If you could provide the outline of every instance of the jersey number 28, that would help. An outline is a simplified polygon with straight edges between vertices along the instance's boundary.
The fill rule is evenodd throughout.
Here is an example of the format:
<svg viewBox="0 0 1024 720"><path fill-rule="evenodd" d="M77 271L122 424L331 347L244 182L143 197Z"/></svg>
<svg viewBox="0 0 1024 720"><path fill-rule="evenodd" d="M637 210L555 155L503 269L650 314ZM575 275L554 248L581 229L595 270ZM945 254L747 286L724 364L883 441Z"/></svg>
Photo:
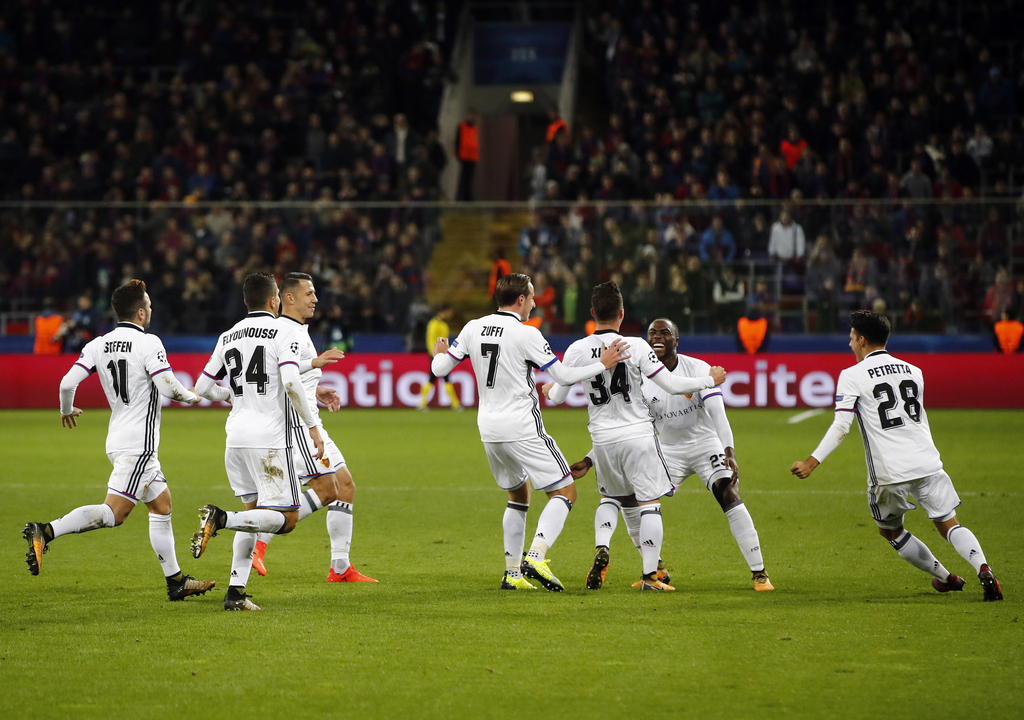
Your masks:
<svg viewBox="0 0 1024 720"><path fill-rule="evenodd" d="M890 417L888 413L898 405L892 386L887 383L880 383L873 388L873 395L875 399L885 398L879 405L878 410L880 423L883 430L886 430L904 425L904 420L901 416ZM908 417L917 424L921 421L921 405L919 401L919 388L913 380L908 379L901 382L898 387L900 396L904 402L903 408Z"/></svg>

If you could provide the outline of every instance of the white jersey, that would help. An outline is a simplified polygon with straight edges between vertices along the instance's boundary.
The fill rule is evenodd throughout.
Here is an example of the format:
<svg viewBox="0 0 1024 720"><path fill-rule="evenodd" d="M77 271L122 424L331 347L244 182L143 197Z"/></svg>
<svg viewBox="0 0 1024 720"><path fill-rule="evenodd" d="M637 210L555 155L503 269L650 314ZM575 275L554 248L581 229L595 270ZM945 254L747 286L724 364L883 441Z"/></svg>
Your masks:
<svg viewBox="0 0 1024 720"><path fill-rule="evenodd" d="M654 436L655 431L651 409L641 390L642 380L667 370L646 341L635 337L624 337L614 330L598 330L589 336L576 341L568 348L563 360L564 364L574 367L588 365L600 356L603 347L621 339L627 343L629 357L582 384L588 395L589 428L594 445L605 445L635 438Z"/></svg>
<svg viewBox="0 0 1024 720"><path fill-rule="evenodd" d="M232 407L226 423L227 448L290 448L291 405L280 376L280 366L290 363L298 367L301 338L294 330L281 324L271 312L262 311L251 313L218 338L217 345L204 371L213 380L228 376Z"/></svg>
<svg viewBox="0 0 1024 720"><path fill-rule="evenodd" d="M294 332L299 345L297 354L301 366L309 363L318 357L315 346L309 335L309 326L286 315L281 315L276 319L285 328L285 332ZM318 426L322 426L319 415L316 392L323 374L320 368L313 368L301 374L300 379L310 407L316 417ZM297 412L292 407L294 426L301 432L305 432Z"/></svg>
<svg viewBox="0 0 1024 720"><path fill-rule="evenodd" d="M522 322L519 316L512 312L498 311L493 314L468 322L447 352L457 362L470 358L476 378L479 398L478 425L482 442L507 442L546 436L541 415L534 374L535 369L546 369L558 360L539 330Z"/></svg>
<svg viewBox="0 0 1024 720"><path fill-rule="evenodd" d="M699 445L718 440L719 436L704 406L704 400L722 395L720 387L714 387L690 394L682 395L671 394L646 378L641 389L649 402L662 445L666 447ZM668 372L683 377L701 377L709 374L711 366L706 362L680 354L675 368Z"/></svg>
<svg viewBox="0 0 1024 720"><path fill-rule="evenodd" d="M111 410L106 445L106 453L123 452L135 454L157 453L160 438L161 398L152 378L161 373L171 371L162 342L156 335L148 334L139 326L128 322L121 322L110 332L94 339L85 345L76 364L89 373L97 372Z"/></svg>
<svg viewBox="0 0 1024 720"><path fill-rule="evenodd" d="M933 442L924 405L924 382L921 370L892 356L882 349L868 355L863 361L841 372L836 393L836 413L851 413L857 418L864 444L869 481L871 485L889 484L922 478L938 473L943 467L939 453Z"/></svg>

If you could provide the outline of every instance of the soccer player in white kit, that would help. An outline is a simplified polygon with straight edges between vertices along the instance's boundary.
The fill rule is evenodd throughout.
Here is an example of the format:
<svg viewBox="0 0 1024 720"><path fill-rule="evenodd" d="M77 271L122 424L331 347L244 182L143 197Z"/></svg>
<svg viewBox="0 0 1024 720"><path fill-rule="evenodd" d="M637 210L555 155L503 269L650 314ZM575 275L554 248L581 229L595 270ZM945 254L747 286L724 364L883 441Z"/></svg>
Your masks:
<svg viewBox="0 0 1024 720"><path fill-rule="evenodd" d="M276 319L279 302L277 282L271 274L255 273L245 277L242 296L250 314L218 338L217 346L196 386L196 393L214 401L230 400L232 406L226 424L225 464L229 483L243 504L243 512L227 512L211 504L200 509L200 529L192 536L192 554L200 558L208 542L221 528L235 530L230 585L224 601L225 610L260 610L245 592L252 564L256 532L290 533L299 518L300 487L293 463L292 407L315 445L315 461L323 457L324 445L300 379L298 354L300 335ZM227 375L230 389L216 385L216 380Z"/></svg>
<svg viewBox="0 0 1024 720"><path fill-rule="evenodd" d="M321 402L333 412L340 407L340 400L332 389L320 387L322 368L343 358L345 353L333 348L318 355L309 333L307 322L315 313L317 298L312 277L304 273L293 272L285 275L280 284L281 311L278 322L299 334L298 344L299 368L303 387L312 412L316 415L320 434L324 444L324 455L314 460L315 449L308 435L302 430L297 413L292 410L293 460L301 483L310 488L301 495L298 521L302 520L323 507L327 507L327 526L331 548L331 560L327 582L378 582L358 572L349 560L353 522L354 482L343 456L323 426L317 403ZM261 575L266 575L265 551L275 534L259 533L256 538L253 567Z"/></svg>
<svg viewBox="0 0 1024 720"><path fill-rule="evenodd" d="M858 362L840 373L837 389L835 420L818 446L807 460L792 463L791 472L801 478L807 478L845 438L855 416L863 439L868 473L868 503L879 532L908 563L933 576L932 585L940 593L963 590L966 581L945 568L922 541L904 529L904 514L916 507L910 496L925 510L939 532L977 572L985 601L1003 600L1000 584L988 564L979 542L972 532L958 523L956 511L961 501L943 465L932 438L924 404L924 384L922 370L890 355L885 348L891 329L887 316L867 311L856 311L850 315L850 346Z"/></svg>
<svg viewBox="0 0 1024 720"><path fill-rule="evenodd" d="M670 471L673 486L678 487L691 475L696 474L713 495L725 514L731 532L750 570L755 591L775 590L766 572L757 531L749 512L738 494L738 465L736 461L733 434L726 413L721 390L716 388L691 395L669 395L655 384L645 381L642 390L650 403L660 438L664 457ZM648 340L655 353L671 373L688 377L699 375L708 371L709 365L698 359L678 354L679 333L677 327L670 319L658 318L648 327Z"/></svg>
<svg viewBox="0 0 1024 720"><path fill-rule="evenodd" d="M89 342L60 384L60 407L62 426L72 429L83 411L73 405L77 385L96 372L111 409L105 451L113 467L104 504L80 507L49 523L27 523L23 533L30 547L26 560L33 576L39 574L42 555L57 536L119 526L140 500L149 508L150 541L166 579L168 596L173 602L204 593L216 584L212 581L199 581L182 573L177 561L171 519L172 501L158 456L161 415L161 395L179 402L194 403L200 399L176 379L168 363L163 344L156 335L146 333L152 314L151 301L143 281L133 280L113 291L110 302L119 323L112 331Z"/></svg>
<svg viewBox="0 0 1024 720"><path fill-rule="evenodd" d="M606 343L621 339L628 344L629 357L584 382L588 397L589 428L593 446L586 458L595 468L602 501L595 516L595 562L585 581L588 590L602 587L609 562L609 547L614 525L606 527L605 514L616 518L624 502L638 506L639 534L637 545L642 557L642 578L637 584L641 590L670 591L676 589L657 577L664 533L659 499L671 493L673 489L668 467L664 461L650 406L640 388L645 377L670 394L696 393L724 382L726 375L722 368L705 366L701 376L683 377L670 374L645 340L636 337L624 338L618 333L624 316L621 291L615 282L606 282L594 287L590 310L597 324L593 334L572 343L562 359L567 367L588 365ZM564 402L571 388L561 384L546 384L543 389L548 399L557 404Z"/></svg>
<svg viewBox="0 0 1024 720"><path fill-rule="evenodd" d="M544 429L533 371L544 370L558 382L569 385L594 376L624 359L624 342L611 343L591 364L581 368L567 368L555 356L539 330L524 323L535 306L533 284L525 274L513 273L500 278L496 285L494 295L498 310L494 313L467 323L449 349L447 338L441 337L434 343L431 370L437 378L446 376L463 360L470 358L476 378L479 398L478 426L493 477L510 498L503 517L504 545L506 568L501 584L502 589L536 589L523 576L537 579L547 590L563 591L562 583L552 574L546 554L560 533L577 496L570 468L557 444ZM530 551L523 555L530 490L527 481L550 497L539 519Z"/></svg>

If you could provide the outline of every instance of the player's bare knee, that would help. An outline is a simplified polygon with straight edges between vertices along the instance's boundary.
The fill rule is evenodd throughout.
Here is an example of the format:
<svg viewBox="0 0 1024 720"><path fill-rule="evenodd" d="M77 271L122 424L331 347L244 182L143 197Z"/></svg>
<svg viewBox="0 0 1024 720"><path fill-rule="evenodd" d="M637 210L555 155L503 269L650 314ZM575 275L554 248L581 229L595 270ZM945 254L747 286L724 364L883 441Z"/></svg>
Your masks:
<svg viewBox="0 0 1024 720"><path fill-rule="evenodd" d="M310 481L308 485L316 494L322 505L325 506L335 501L338 494L334 478L331 476L321 476Z"/></svg>
<svg viewBox="0 0 1024 720"><path fill-rule="evenodd" d="M726 512L743 503L739 495L736 481L725 479L721 479L713 484L712 491L714 496L724 512Z"/></svg>
<svg viewBox="0 0 1024 720"><path fill-rule="evenodd" d="M343 467L338 472L335 477L336 490L337 500L350 503L354 502L355 484L350 473Z"/></svg>
<svg viewBox="0 0 1024 720"><path fill-rule="evenodd" d="M570 485L549 493L549 498L556 496L561 496L566 498L571 503L576 503L577 495L575 484Z"/></svg>

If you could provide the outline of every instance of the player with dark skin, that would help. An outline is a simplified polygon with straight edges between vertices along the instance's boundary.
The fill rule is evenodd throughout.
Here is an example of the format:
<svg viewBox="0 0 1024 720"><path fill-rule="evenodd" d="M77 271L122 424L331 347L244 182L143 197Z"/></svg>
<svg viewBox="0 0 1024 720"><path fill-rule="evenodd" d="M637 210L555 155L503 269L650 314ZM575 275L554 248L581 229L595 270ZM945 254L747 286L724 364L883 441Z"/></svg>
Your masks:
<svg viewBox="0 0 1024 720"><path fill-rule="evenodd" d="M870 353L880 350L885 350L885 344L877 345L869 343L866 338L857 334L855 330L851 327L849 346L853 352L858 362L863 361ZM791 473L802 479L809 477L816 467L820 464L817 459L812 456L803 461L795 461L791 467ZM933 521L943 539L947 539L948 532L960 523L955 515L946 521ZM898 539L904 531L903 525L895 529L879 528L879 532L882 537L891 542Z"/></svg>
<svg viewBox="0 0 1024 720"><path fill-rule="evenodd" d="M658 319L651 324L648 331L647 340L658 358L670 372L675 370L678 363L677 350L679 335L676 325L670 320ZM738 468L734 447L725 447L725 463L732 473L731 479L728 483L721 481L714 485L713 494L723 509L740 502L740 497L737 490ZM570 466L574 479L582 478L592 466L592 462L588 457ZM614 498L628 506L636 502L635 497Z"/></svg>

